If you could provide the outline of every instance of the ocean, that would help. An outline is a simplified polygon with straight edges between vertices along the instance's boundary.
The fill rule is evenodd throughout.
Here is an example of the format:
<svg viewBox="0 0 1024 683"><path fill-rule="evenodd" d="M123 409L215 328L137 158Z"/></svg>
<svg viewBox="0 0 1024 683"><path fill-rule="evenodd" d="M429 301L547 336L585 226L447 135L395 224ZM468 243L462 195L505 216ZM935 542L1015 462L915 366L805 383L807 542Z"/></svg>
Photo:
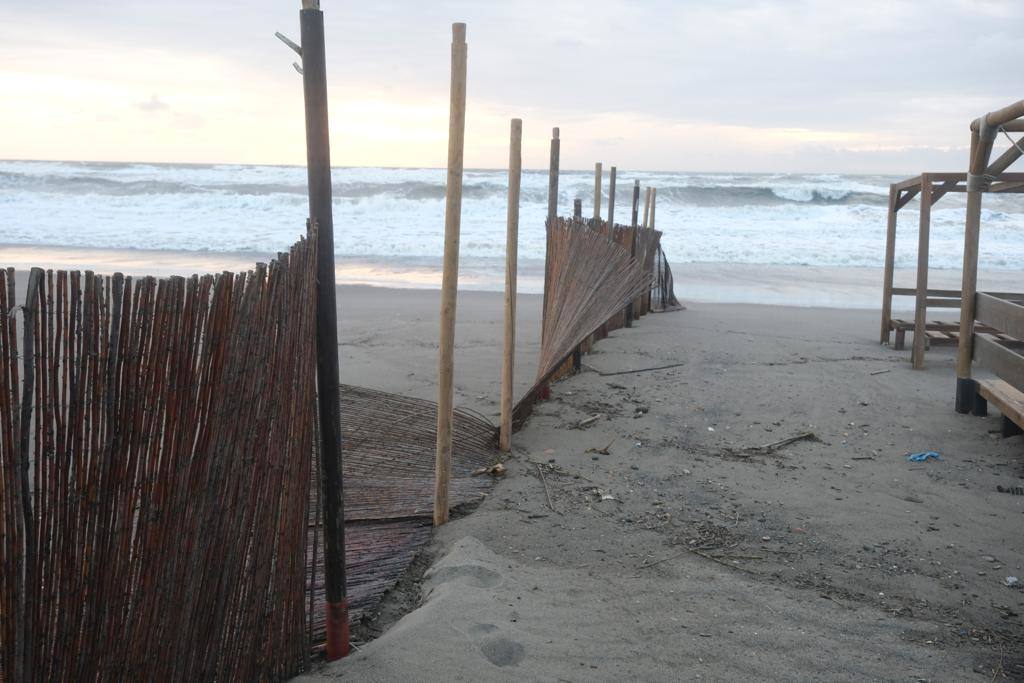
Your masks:
<svg viewBox="0 0 1024 683"><path fill-rule="evenodd" d="M0 266L5 245L128 251L187 252L211 256L245 253L272 254L289 246L303 231L307 209L304 167L286 166L0 161ZM879 267L883 259L888 185L900 177L876 175L669 173L620 170L617 177L616 220L628 224L633 181L658 188L657 227L664 232L663 247L672 264L707 263L834 267ZM376 272L384 285L436 286L443 245L445 170L436 169L336 168L333 173L336 253L341 281L350 271L355 281L372 282ZM501 290L505 244L506 174L505 170L469 170L465 172L461 244L462 284L468 288ZM1024 263L1024 200L1016 196L987 196L985 202L979 266L984 270L1021 270ZM547 199L547 171L523 172L519 250L523 291L538 291L544 248L543 224ZM933 269L959 269L962 257L963 195L947 195L933 209L930 264ZM574 197L582 197L585 217L593 214L593 171L565 171L560 176L559 213L570 214ZM913 268L916 262L917 210L914 202L901 212L896 267ZM600 213L607 215L607 194Z"/></svg>

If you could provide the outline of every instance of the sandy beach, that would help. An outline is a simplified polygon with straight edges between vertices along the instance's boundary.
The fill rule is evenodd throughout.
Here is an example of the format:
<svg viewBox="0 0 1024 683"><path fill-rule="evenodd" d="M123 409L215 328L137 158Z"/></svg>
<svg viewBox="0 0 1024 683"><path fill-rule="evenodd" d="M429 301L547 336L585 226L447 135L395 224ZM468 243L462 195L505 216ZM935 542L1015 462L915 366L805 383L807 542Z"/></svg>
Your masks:
<svg viewBox="0 0 1024 683"><path fill-rule="evenodd" d="M1023 437L1000 438L998 415L980 419L953 412L953 349L933 349L924 372L911 371L908 354L877 345L877 311L713 304L687 301L688 311L653 315L599 343L582 373L558 384L515 439L507 476L476 510L443 527L414 570L385 601L378 617L356 631L365 641L353 655L308 677L351 677L363 680L965 680L976 674L1022 677L1024 591L1003 584L1024 569L1019 537L1024 498L998 492L996 486L1020 485L1024 472ZM342 380L430 398L434 388L437 292L340 287ZM456 402L497 419L500 295L465 292L459 296ZM520 297L517 387L525 388L534 372L539 297ZM749 449L809 432L815 436L769 453ZM939 451L942 460L911 464L907 452ZM668 370L602 376L673 363L684 364Z"/></svg>

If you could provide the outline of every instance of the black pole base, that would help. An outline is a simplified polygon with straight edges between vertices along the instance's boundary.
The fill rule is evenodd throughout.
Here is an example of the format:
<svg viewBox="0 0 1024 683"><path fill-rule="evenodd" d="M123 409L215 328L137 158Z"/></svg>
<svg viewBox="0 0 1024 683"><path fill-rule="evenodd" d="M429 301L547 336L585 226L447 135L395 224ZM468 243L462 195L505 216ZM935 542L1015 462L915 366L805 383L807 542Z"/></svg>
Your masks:
<svg viewBox="0 0 1024 683"><path fill-rule="evenodd" d="M1024 429L1023 429L1013 421L1004 415L1002 418L1001 435L1006 438L1018 435L1024 433Z"/></svg>
<svg viewBox="0 0 1024 683"><path fill-rule="evenodd" d="M976 382L970 378L958 378L956 382L956 395L955 408L957 413L966 414L974 410L975 397L977 393L977 389Z"/></svg>

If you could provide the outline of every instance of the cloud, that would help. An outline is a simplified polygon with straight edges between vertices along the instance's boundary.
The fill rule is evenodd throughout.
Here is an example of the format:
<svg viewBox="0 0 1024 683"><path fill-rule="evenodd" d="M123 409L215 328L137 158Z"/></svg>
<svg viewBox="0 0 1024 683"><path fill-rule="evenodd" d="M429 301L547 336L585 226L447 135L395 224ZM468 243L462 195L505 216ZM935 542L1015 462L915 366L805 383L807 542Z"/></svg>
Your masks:
<svg viewBox="0 0 1024 683"><path fill-rule="evenodd" d="M157 112L171 109L169 105L161 100L156 94L152 94L150 99L145 101L136 103L135 106L139 109L146 112Z"/></svg>

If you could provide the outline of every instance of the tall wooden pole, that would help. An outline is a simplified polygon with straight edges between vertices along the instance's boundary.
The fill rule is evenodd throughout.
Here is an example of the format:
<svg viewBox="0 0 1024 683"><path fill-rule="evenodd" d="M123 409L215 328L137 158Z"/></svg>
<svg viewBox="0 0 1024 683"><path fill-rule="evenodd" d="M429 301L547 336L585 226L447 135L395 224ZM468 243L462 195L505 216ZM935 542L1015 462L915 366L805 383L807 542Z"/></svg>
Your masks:
<svg viewBox="0 0 1024 683"><path fill-rule="evenodd" d="M560 130L556 126L552 131L552 137L550 147L548 209L546 226L553 226L554 222L557 217L560 153ZM546 227L545 244L544 278L542 308L542 328L541 332L542 346L547 337L547 308L549 293L549 282L550 242L547 236L548 227Z"/></svg>
<svg viewBox="0 0 1024 683"><path fill-rule="evenodd" d="M640 186L640 181L635 179L634 183L632 199L631 225L635 230L638 226L639 210Z"/></svg>
<svg viewBox="0 0 1024 683"><path fill-rule="evenodd" d="M501 411L499 445L501 451L508 452L511 448L515 335L517 254L521 175L522 164L521 159L522 120L513 118L511 122L508 180L507 232L506 239L506 269L504 339L504 354L501 381Z"/></svg>
<svg viewBox="0 0 1024 683"><path fill-rule="evenodd" d="M326 658L331 661L346 656L349 651L348 605L346 594L345 537L343 509L342 454L340 417L338 342L330 155L326 78L324 23L318 0L303 0L300 14L310 222L317 227L317 290L316 313L317 379L325 545L326 636Z"/></svg>
<svg viewBox="0 0 1024 683"><path fill-rule="evenodd" d="M971 175L980 176L985 173L988 159L994 141L995 131L986 125L984 132L972 131L971 142L971 158L966 186L967 194L961 297L961 317L956 370L957 374L955 408L957 412L966 413L974 409L976 386L972 376L974 317L974 301L977 285L977 270L983 188L976 182L972 182Z"/></svg>
<svg viewBox="0 0 1024 683"><path fill-rule="evenodd" d="M651 188L650 193L650 209L649 222L648 227L653 230L656 226L655 216L656 210L656 188Z"/></svg>
<svg viewBox="0 0 1024 683"><path fill-rule="evenodd" d="M574 218L578 219L582 218L582 198L574 198L573 213Z"/></svg>
<svg viewBox="0 0 1024 683"><path fill-rule="evenodd" d="M435 526L445 523L449 518L449 484L451 471L452 445L454 345L463 172L467 65L466 25L462 23L453 23L452 29L449 142L445 218L445 233L440 317L439 372L435 492L433 518Z"/></svg>
<svg viewBox="0 0 1024 683"><path fill-rule="evenodd" d="M631 257L635 258L638 238L637 232L638 228L640 185L639 180L635 180L633 186L631 216L631 236L630 249ZM634 302L630 301L627 305L625 311L625 327L631 328L635 312Z"/></svg>
<svg viewBox="0 0 1024 683"><path fill-rule="evenodd" d="M648 228L650 208L651 200L652 188L648 187L645 193L645 200L642 226L644 229Z"/></svg>
<svg viewBox="0 0 1024 683"><path fill-rule="evenodd" d="M559 179L560 149L560 130L557 126L552 129L552 136L550 146L549 178L548 207L547 217L549 221L553 221L557 216L557 210Z"/></svg>
<svg viewBox="0 0 1024 683"><path fill-rule="evenodd" d="M614 240L613 231L610 229L614 227L615 194L616 188L616 180L617 170L616 166L612 166L610 170L610 184L609 189L608 212L609 238Z"/></svg>
<svg viewBox="0 0 1024 683"><path fill-rule="evenodd" d="M600 220L601 210L601 196L602 174L602 166L601 162L596 162L595 167L594 196L594 212L593 216L595 221Z"/></svg>
<svg viewBox="0 0 1024 683"><path fill-rule="evenodd" d="M930 242L930 226L933 189L931 178L928 174L922 174L921 178L919 231L915 305L915 321L912 354L912 369L923 369L925 352L928 273Z"/></svg>
<svg viewBox="0 0 1024 683"><path fill-rule="evenodd" d="M892 294L894 274L895 242L898 215L897 202L900 192L891 184L889 194L887 220L887 225L883 285L882 317L880 335L880 343L886 343L889 338L891 323Z"/></svg>

